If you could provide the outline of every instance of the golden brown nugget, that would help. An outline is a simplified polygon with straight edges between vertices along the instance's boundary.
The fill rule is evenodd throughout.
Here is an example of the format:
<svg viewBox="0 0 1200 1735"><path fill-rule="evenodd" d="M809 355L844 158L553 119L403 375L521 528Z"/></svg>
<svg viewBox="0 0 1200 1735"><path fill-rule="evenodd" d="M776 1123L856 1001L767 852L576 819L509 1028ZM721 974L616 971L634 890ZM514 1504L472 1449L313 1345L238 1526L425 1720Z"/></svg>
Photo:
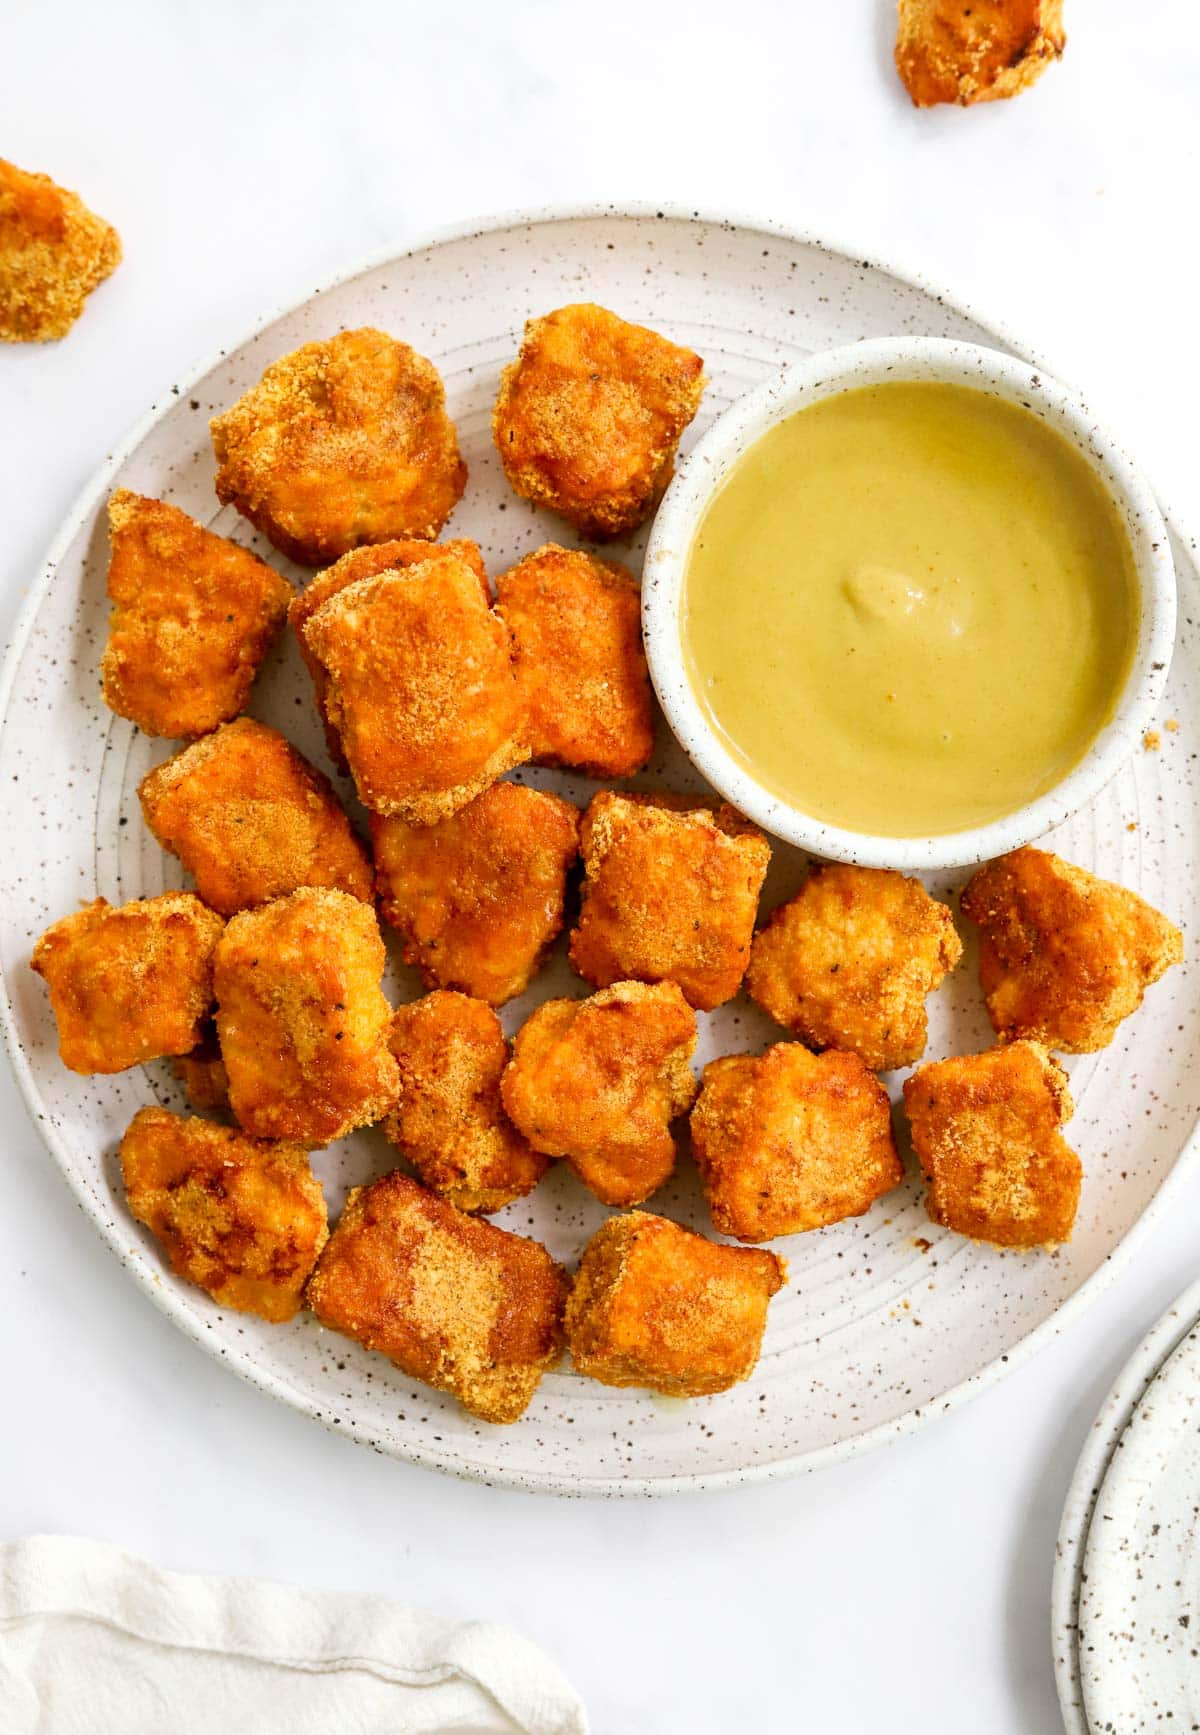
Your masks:
<svg viewBox="0 0 1200 1735"><path fill-rule="evenodd" d="M103 897L52 924L36 941L30 966L46 980L58 1031L60 1057L68 1069L82 1074L113 1073L156 1058L189 1053L199 1042L213 1002L213 956L223 928L222 919L191 894L180 892L111 907Z"/></svg>
<svg viewBox="0 0 1200 1735"><path fill-rule="evenodd" d="M173 1271L209 1292L220 1305L279 1322L291 1319L300 1308L303 1288L328 1237L326 1204L306 1151L297 1145L258 1139L199 1118L178 1116L158 1107L140 1109L123 1137L120 1153L129 1209L161 1241Z"/></svg>
<svg viewBox="0 0 1200 1735"><path fill-rule="evenodd" d="M308 1286L307 1301L321 1323L388 1357L407 1375L453 1395L468 1412L485 1421L511 1424L527 1409L542 1376L561 1356L566 1274L541 1245L459 1211L396 1170L350 1194L344 1212Z"/></svg>
<svg viewBox="0 0 1200 1735"><path fill-rule="evenodd" d="M775 1020L814 1049L837 1048L857 1054L872 1071L886 1071L912 1063L924 1053L928 1029L925 999L960 960L962 949L949 908L930 897L919 881L889 869L874 869L834 863L816 868L795 898L775 909L754 941L746 982L748 993Z"/></svg>
<svg viewBox="0 0 1200 1735"><path fill-rule="evenodd" d="M139 795L146 823L164 849L180 859L206 903L226 915L281 897L303 886L331 886L371 903L373 895L372 866L329 782L277 732L247 716L222 727L174 755L141 780Z"/></svg>
<svg viewBox="0 0 1200 1735"><path fill-rule="evenodd" d="M379 910L402 937L404 962L418 967L426 986L459 990L496 1006L525 990L562 926L567 874L578 852L580 815L574 806L559 797L510 782L498 782L448 818L430 826L412 826L399 819L371 816Z"/></svg>
<svg viewBox="0 0 1200 1735"><path fill-rule="evenodd" d="M228 1076L218 1043L215 1024L210 1021L205 1026L201 1041L191 1053L173 1059L172 1067L183 1088L192 1107L201 1111L227 1111L229 1107Z"/></svg>
<svg viewBox="0 0 1200 1735"><path fill-rule="evenodd" d="M1120 1023L1140 1007L1146 989L1183 958L1183 938L1178 928L1135 893L1091 874L1046 851L1024 847L987 864L971 880L960 898L963 912L980 927L980 976L992 1025L1002 1038L1027 1037L1071 1053L1097 1050L1111 1043Z"/></svg>
<svg viewBox="0 0 1200 1735"><path fill-rule="evenodd" d="M360 328L307 344L269 365L261 380L210 425L217 465L216 490L221 502L233 505L284 553L303 565L325 565L361 545L408 537L435 538L463 492L467 473L446 408L443 381L432 363L405 344L374 328Z"/></svg>
<svg viewBox="0 0 1200 1735"><path fill-rule="evenodd" d="M79 317L91 292L114 271L121 258L121 244L116 229L90 211L74 192L60 187L44 174L24 171L0 158L0 342L43 342L64 337Z"/></svg>
<svg viewBox="0 0 1200 1735"><path fill-rule="evenodd" d="M705 382L700 356L599 306L574 304L527 322L520 354L504 371L492 421L493 436L511 487L523 498L558 513L589 538L604 539L633 530L647 517L671 478L678 439L696 414Z"/></svg>
<svg viewBox="0 0 1200 1735"><path fill-rule="evenodd" d="M711 1010L736 994L748 963L759 895L770 859L770 846L760 832L729 807L695 804L669 797L626 795L605 791L594 797L584 815L581 842L586 874L580 916L570 942L570 961L584 978L601 987L618 980L674 981L696 1009Z"/></svg>
<svg viewBox="0 0 1200 1735"><path fill-rule="evenodd" d="M832 1050L818 1056L796 1043L782 1043L760 1056L738 1055L714 1060L704 1070L701 1092L691 1114L692 1143L715 1229L745 1242L757 1242L807 1231L865 1213L875 1200L901 1183L905 1175L893 1140L888 1093L857 1056Z"/></svg>
<svg viewBox="0 0 1200 1735"><path fill-rule="evenodd" d="M486 602L477 573L465 559L443 555L417 565L358 580L333 595L318 608L304 627L305 643L323 671L326 714L341 743L360 796L369 809L427 825L456 811L508 770L528 759L508 629Z"/></svg>
<svg viewBox="0 0 1200 1735"><path fill-rule="evenodd" d="M915 1149L930 1182L926 1205L932 1220L971 1238L1009 1247L1035 1247L1069 1241L1079 1200L1082 1165L1059 1131L1074 1111L1065 1071L1040 1044L1021 1040L983 1053L923 1065L905 1081L904 1094Z"/></svg>
<svg viewBox="0 0 1200 1735"><path fill-rule="evenodd" d="M108 509L111 544L108 587L112 608L107 644L101 662L103 698L110 709L153 736L192 737L204 734L241 713L259 668L284 623L293 587L253 553L207 530L176 507L120 489L111 496Z"/></svg>
<svg viewBox="0 0 1200 1735"><path fill-rule="evenodd" d="M448 556L458 556L477 573L486 603L491 604L491 592L478 544L466 539L435 543L422 539L390 540L354 550L314 577L292 600L288 612L290 625L313 684L315 700L323 721L327 743L333 762L341 769L347 769L339 738L329 721L325 699L325 671L308 646L305 634L307 623L324 602L359 579Z"/></svg>
<svg viewBox="0 0 1200 1735"><path fill-rule="evenodd" d="M916 107L927 107L942 103L965 105L1011 97L1033 84L1047 67L1062 56L1066 40L1062 22L1062 0L973 0L965 6L961 0L900 0L895 59L897 70Z"/></svg>
<svg viewBox="0 0 1200 1735"><path fill-rule="evenodd" d="M396 1106L384 1121L384 1134L412 1162L424 1184L463 1211L491 1213L531 1191L549 1167L549 1158L534 1151L509 1120L500 1098L500 1078L509 1058L509 1045L495 1012L481 1001L459 992L436 991L395 1011L389 1044L399 1064L399 1093Z"/></svg>
<svg viewBox="0 0 1200 1735"><path fill-rule="evenodd" d="M715 1243L664 1218L638 1210L606 1221L587 1245L567 1303L565 1332L576 1371L613 1387L643 1386L668 1396L686 1398L723 1392L748 1377L758 1362L769 1301L786 1280L786 1264L773 1253Z"/></svg>
<svg viewBox="0 0 1200 1735"><path fill-rule="evenodd" d="M303 888L284 898L238 915L230 921L216 953L214 980L219 1040L228 1075L231 1110L244 1130L258 1137L287 1139L311 1147L332 1143L356 1127L379 1121L395 1101L399 1068L387 1045L392 1010L379 988L386 956L372 907L335 889Z"/></svg>
<svg viewBox="0 0 1200 1735"><path fill-rule="evenodd" d="M642 639L640 582L631 571L616 563L549 544L523 559L499 579L497 611L511 630L516 657L516 671L526 707L526 730L533 758L539 764L572 767L598 779L627 777L642 768L652 755L654 736L653 700Z"/></svg>
<svg viewBox="0 0 1200 1735"><path fill-rule="evenodd" d="M581 1001L563 999L546 1002L531 1015L516 1037L512 1058L501 1079L501 1095L507 1113L535 1150L566 1160L584 1184L607 1205L631 1205L647 1198L671 1175L677 1154L669 1123L689 1108L697 1088L688 1063L696 1043L695 1017L674 983L652 985L624 981Z"/></svg>

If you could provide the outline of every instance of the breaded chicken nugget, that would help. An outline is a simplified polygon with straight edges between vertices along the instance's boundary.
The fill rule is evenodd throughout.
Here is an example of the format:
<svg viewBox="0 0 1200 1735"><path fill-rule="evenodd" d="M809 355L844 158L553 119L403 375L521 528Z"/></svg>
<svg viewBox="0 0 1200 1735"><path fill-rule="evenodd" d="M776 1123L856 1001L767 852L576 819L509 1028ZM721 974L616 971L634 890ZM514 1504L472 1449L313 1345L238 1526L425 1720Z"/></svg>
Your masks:
<svg viewBox="0 0 1200 1735"><path fill-rule="evenodd" d="M1074 1052L1096 1051L1112 1041L1120 1022L1139 1008L1146 989L1183 958L1183 938L1178 928L1135 893L1069 864L1054 854L1025 846L985 866L971 880L960 898L963 912L980 927L980 976L992 1025L1002 1038L1028 1037L1054 1048Z"/></svg>
<svg viewBox="0 0 1200 1735"><path fill-rule="evenodd" d="M643 1386L672 1397L685 1398L720 1393L748 1377L758 1363L769 1301L786 1281L786 1264L773 1253L715 1243L664 1218L638 1210L606 1221L588 1243L566 1306L566 1337L577 1372L613 1387Z"/></svg>
<svg viewBox="0 0 1200 1735"><path fill-rule="evenodd" d="M254 678L285 620L293 587L251 552L207 530L176 507L120 489L113 494L108 507L111 543L107 590L113 606L107 644L101 662L104 702L152 736L189 737L201 735L238 715L246 703Z"/></svg>
<svg viewBox="0 0 1200 1735"><path fill-rule="evenodd" d="M305 345L268 366L259 383L210 424L217 464L216 491L221 502L233 505L287 555L303 565L323 565L364 544L411 537L435 538L462 494L467 472L459 453L454 425L446 414L444 385L435 366L407 345L373 328L360 328Z"/></svg>
<svg viewBox="0 0 1200 1735"><path fill-rule="evenodd" d="M654 709L640 623L640 583L633 573L617 563L549 544L525 557L498 580L498 611L512 633L518 678L526 708L528 738L533 758L539 764L576 768L597 779L628 777L647 763L654 746Z"/></svg>
<svg viewBox="0 0 1200 1735"><path fill-rule="evenodd" d="M676 1149L669 1123L689 1108L697 1088L688 1063L696 1043L696 1019L674 983L651 985L624 981L581 1001L563 999L546 1002L534 1012L517 1035L512 1058L501 1080L502 1101L511 1119L536 1150L566 1159L581 1181L607 1205L630 1205L644 1200L667 1180L675 1165Z"/></svg>
<svg viewBox="0 0 1200 1735"><path fill-rule="evenodd" d="M494 1424L516 1422L530 1403L541 1377L561 1356L566 1274L541 1245L459 1211L396 1170L367 1187L355 1189L308 1286L307 1301L321 1323L390 1358L405 1374L453 1395L469 1413Z"/></svg>
<svg viewBox="0 0 1200 1735"><path fill-rule="evenodd" d="M429 826L413 826L394 818L371 817L380 911L402 936L404 961L419 968L426 986L458 989L496 1006L525 990L561 928L567 875L578 851L580 815L574 805L551 794L508 782L498 782L448 818Z"/></svg>
<svg viewBox="0 0 1200 1735"><path fill-rule="evenodd" d="M82 312L88 295L114 271L121 258L121 244L116 230L89 210L74 192L59 187L45 174L24 171L0 158L0 342L47 341L65 336Z"/></svg>
<svg viewBox="0 0 1200 1735"><path fill-rule="evenodd" d="M400 1067L398 1103L384 1121L384 1133L412 1162L424 1184L463 1211L490 1213L531 1191L549 1167L549 1159L533 1149L507 1118L500 1097L500 1077L509 1058L509 1046L495 1012L483 1002L460 993L437 991L396 1010L389 1043Z"/></svg>
<svg viewBox="0 0 1200 1735"><path fill-rule="evenodd" d="M938 0L899 0L895 64L915 106L925 107L943 103L965 105L1011 97L1033 84L1048 66L1062 56L1066 40L1062 24L1062 0Z"/></svg>
<svg viewBox="0 0 1200 1735"><path fill-rule="evenodd" d="M249 717L242 717L176 753L142 780L138 792L147 825L165 850L178 857L195 879L198 892L211 907L226 915L285 895L302 886L332 886L370 903L373 893L371 864L328 780L275 731Z"/></svg>
<svg viewBox="0 0 1200 1735"><path fill-rule="evenodd" d="M669 481L680 436L695 416L705 384L701 357L597 305L585 303L566 306L527 323L519 357L504 370L492 420L493 435L507 478L518 496L559 513L586 536L599 540L633 530L647 517Z"/></svg>
<svg viewBox="0 0 1200 1735"><path fill-rule="evenodd" d="M715 1229L743 1241L756 1242L809 1230L865 1213L876 1199L901 1183L904 1176L893 1138L888 1093L857 1056L832 1050L818 1056L796 1043L782 1043L758 1057L735 1055L715 1060L704 1068L702 1088L690 1118L693 1146Z"/></svg>
<svg viewBox="0 0 1200 1735"><path fill-rule="evenodd" d="M430 824L458 810L506 771L528 759L508 629L486 602L477 573L465 559L443 555L422 563L356 581L325 600L304 626L305 643L323 673L326 714L339 739L365 806L419 824Z"/></svg>
<svg viewBox="0 0 1200 1735"><path fill-rule="evenodd" d="M279 1322L291 1319L300 1308L303 1288L328 1237L327 1214L321 1185L312 1172L306 1150L296 1145L251 1138L240 1132L197 1118L177 1116L157 1106L139 1110L122 1139L120 1156L130 1211L161 1241L174 1272L208 1291L220 1305Z"/></svg>
<svg viewBox="0 0 1200 1735"><path fill-rule="evenodd" d="M856 1053L872 1071L887 1071L918 1060L927 1041L926 998L960 960L962 949L949 908L931 898L919 881L894 871L833 863L816 868L795 898L775 909L754 941L746 982L748 993L771 1017L815 1049L836 1048Z"/></svg>
<svg viewBox="0 0 1200 1735"><path fill-rule="evenodd" d="M46 980L58 1031L60 1056L66 1068L82 1074L113 1073L155 1058L188 1053L199 1043L213 1000L213 954L223 928L222 919L190 893L173 893L112 908L102 897L51 925L36 942L30 966Z"/></svg>
<svg viewBox="0 0 1200 1735"><path fill-rule="evenodd" d="M581 839L586 874L580 918L570 941L570 961L584 978L601 987L618 980L675 981L694 1008L711 1010L736 994L748 963L759 894L770 861L770 847L763 835L733 810L669 797L628 795L604 791L593 798L584 816Z"/></svg>
<svg viewBox="0 0 1200 1735"><path fill-rule="evenodd" d="M192 1107L201 1111L227 1111L229 1107L228 1076L221 1053L214 1023L210 1021L205 1024L201 1041L190 1053L173 1059L172 1068L183 1087Z"/></svg>
<svg viewBox="0 0 1200 1735"><path fill-rule="evenodd" d="M395 1101L399 1068L387 1045L392 1011L379 987L386 956L372 907L337 889L302 888L285 898L239 914L230 921L216 953L214 977L219 1040L228 1075L231 1108L240 1125L254 1136L288 1139L310 1147L329 1144L356 1127L379 1121Z"/></svg>
<svg viewBox="0 0 1200 1735"><path fill-rule="evenodd" d="M466 539L435 543L420 538L388 541L354 550L315 576L291 602L288 620L313 683L315 702L323 720L330 756L341 770L347 769L339 738L329 721L325 700L325 675L321 664L307 646L305 634L306 624L325 601L358 580L446 556L462 558L477 573L486 603L491 604L491 592L478 544Z"/></svg>
<svg viewBox="0 0 1200 1735"><path fill-rule="evenodd" d="M923 1065L904 1082L904 1095L915 1149L930 1183L927 1205L931 1220L969 1237L1002 1246L1031 1247L1063 1242L1070 1238L1080 1195L1081 1164L1058 1130L1074 1112L1065 1071L1039 1043L1019 1041L981 1053Z"/></svg>

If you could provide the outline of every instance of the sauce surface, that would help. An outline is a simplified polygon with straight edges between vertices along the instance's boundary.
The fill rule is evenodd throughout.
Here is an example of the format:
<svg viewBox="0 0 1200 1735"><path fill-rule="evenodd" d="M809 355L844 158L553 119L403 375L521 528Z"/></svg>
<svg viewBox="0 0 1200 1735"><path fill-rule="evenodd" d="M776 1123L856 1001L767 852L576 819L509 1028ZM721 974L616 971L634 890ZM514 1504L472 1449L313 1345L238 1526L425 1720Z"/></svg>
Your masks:
<svg viewBox="0 0 1200 1735"><path fill-rule="evenodd" d="M882 836L930 836L973 827L1009 813L1053 787L1077 763L1113 712L1132 662L1138 619L1136 575L1129 539L1111 497L1086 459L1034 414L963 385L900 382L850 390L802 409L767 432L735 465L702 518L688 556L682 595L683 652L693 690L733 756L771 791L820 821Z"/></svg>

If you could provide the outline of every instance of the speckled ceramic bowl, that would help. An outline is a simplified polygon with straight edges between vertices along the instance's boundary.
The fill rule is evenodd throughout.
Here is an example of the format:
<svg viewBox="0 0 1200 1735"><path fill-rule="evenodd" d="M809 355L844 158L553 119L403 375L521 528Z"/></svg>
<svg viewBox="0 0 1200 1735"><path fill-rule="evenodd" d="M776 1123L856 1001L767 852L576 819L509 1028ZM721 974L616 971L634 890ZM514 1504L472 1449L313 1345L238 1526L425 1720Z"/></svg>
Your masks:
<svg viewBox="0 0 1200 1735"><path fill-rule="evenodd" d="M1128 458L1076 394L1023 361L992 349L934 337L883 338L856 343L805 359L733 403L682 462L654 521L645 559L643 618L648 658L658 697L676 737L697 768L734 806L774 835L820 856L872 866L930 871L987 860L1039 837L1085 806L1105 786L1140 742L1165 690L1175 631L1175 576L1166 528L1151 491ZM770 428L815 402L848 390L898 381L930 381L964 385L1029 409L1067 439L1093 466L1114 502L1130 538L1140 593L1139 630L1133 664L1112 716L1082 760L1055 786L1036 800L987 825L928 837L899 838L852 831L822 822L768 790L729 752L697 697L685 665L682 635L682 597L688 554L705 510L736 463Z"/></svg>

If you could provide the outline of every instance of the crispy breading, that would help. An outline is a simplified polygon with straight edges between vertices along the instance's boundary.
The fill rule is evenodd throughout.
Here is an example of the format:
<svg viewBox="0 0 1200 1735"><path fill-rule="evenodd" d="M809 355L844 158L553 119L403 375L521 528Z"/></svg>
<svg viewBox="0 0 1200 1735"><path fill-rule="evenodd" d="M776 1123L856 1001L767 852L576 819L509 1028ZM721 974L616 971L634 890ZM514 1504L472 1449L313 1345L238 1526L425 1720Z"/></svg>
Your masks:
<svg viewBox="0 0 1200 1735"><path fill-rule="evenodd" d="M965 105L1011 97L1033 84L1047 67L1062 56L1066 41L1062 18L1062 0L944 0L899 0L895 64L915 106L926 107L942 103Z"/></svg>
<svg viewBox="0 0 1200 1735"><path fill-rule="evenodd" d="M1057 1049L1083 1053L1103 1048L1112 1041L1121 1022L1140 1007L1146 989L1183 958L1183 938L1178 928L1137 894L1079 868L1046 851L1025 847L999 858L978 871L961 894L962 911L980 927L980 976L992 1025L1001 1038L1028 1037Z"/></svg>
<svg viewBox="0 0 1200 1735"><path fill-rule="evenodd" d="M0 158L0 342L42 342L64 337L83 311L88 295L114 271L121 258L121 240L113 227L90 211L74 192L61 187L45 174L24 171Z"/></svg>
<svg viewBox="0 0 1200 1735"><path fill-rule="evenodd" d="M347 769L339 737L329 721L325 699L325 674L322 666L308 646L305 634L306 623L325 601L358 580L446 556L459 556L478 574L486 603L491 604L491 592L478 544L466 539L435 543L422 539L391 540L353 550L312 578L302 591L294 596L288 611L289 622L313 684L316 705L321 715L331 758L341 770Z"/></svg>
<svg viewBox="0 0 1200 1735"><path fill-rule="evenodd" d="M875 1200L901 1183L905 1175L893 1139L888 1093L856 1055L832 1050L818 1056L797 1043L781 1043L760 1056L736 1055L718 1059L705 1066L701 1091L691 1115L692 1144L715 1229L748 1243L803 1232L865 1213Z"/></svg>
<svg viewBox="0 0 1200 1735"><path fill-rule="evenodd" d="M484 599L477 573L467 560L443 554L422 563L355 581L324 601L304 626L305 643L324 674L326 715L339 738L363 804L377 812L396 815L414 824L430 824L458 810L506 771L528 759L508 629Z"/></svg>
<svg viewBox="0 0 1200 1735"><path fill-rule="evenodd" d="M210 906L226 915L284 896L302 886L331 886L371 903L373 896L372 867L328 780L273 729L244 716L181 750L141 780L139 795L145 821L163 848L178 858L195 879L198 892Z"/></svg>
<svg viewBox="0 0 1200 1735"><path fill-rule="evenodd" d="M430 826L412 826L396 818L371 817L380 911L402 936L404 961L419 968L426 986L458 989L496 1006L525 990L562 927L567 874L578 852L580 817L574 805L552 794L509 782L498 782L448 818Z"/></svg>
<svg viewBox="0 0 1200 1735"><path fill-rule="evenodd" d="M202 1111L227 1111L229 1107L228 1075L220 1050L214 1021L207 1021L200 1042L191 1053L173 1058L172 1067L183 1088L192 1107Z"/></svg>
<svg viewBox="0 0 1200 1735"><path fill-rule="evenodd" d="M512 1423L526 1411L543 1373L560 1359L566 1274L541 1245L459 1211L396 1170L367 1187L354 1189L308 1287L307 1301L321 1323L390 1358L405 1374L453 1395L474 1416L493 1423Z"/></svg>
<svg viewBox="0 0 1200 1735"><path fill-rule="evenodd" d="M904 1097L915 1149L930 1183L926 1204L932 1220L971 1238L1009 1247L1033 1247L1069 1241L1079 1201L1082 1165L1059 1131L1074 1111L1065 1070L1040 1044L1022 1040L981 1053L924 1064L904 1082Z"/></svg>
<svg viewBox="0 0 1200 1735"><path fill-rule="evenodd" d="M622 981L584 1000L552 999L538 1008L519 1031L500 1088L507 1114L536 1150L566 1159L581 1181L604 1203L620 1206L640 1203L666 1181L675 1166L676 1148L669 1124L691 1106L697 1087L688 1063L697 1041L694 1014L673 982L653 985Z"/></svg>
<svg viewBox="0 0 1200 1735"><path fill-rule="evenodd" d="M770 1299L786 1282L787 1266L774 1252L718 1244L657 1215L637 1211L608 1219L588 1243L566 1305L566 1334L576 1372L614 1387L642 1386L679 1399L723 1392L749 1376L758 1362Z"/></svg>
<svg viewBox="0 0 1200 1735"><path fill-rule="evenodd" d="M746 979L747 992L774 1019L814 1049L835 1048L855 1052L873 1071L887 1071L915 1062L924 1051L928 1028L925 1001L960 959L962 948L949 908L930 897L919 881L892 870L833 863L816 868L795 898L776 908L755 938Z"/></svg>
<svg viewBox="0 0 1200 1735"><path fill-rule="evenodd" d="M598 779L629 777L650 759L654 741L654 708L641 631L641 581L623 565L549 543L525 557L498 580L498 611L512 633L518 679L526 709L526 727L532 756L538 764L572 767Z"/></svg>
<svg viewBox="0 0 1200 1735"><path fill-rule="evenodd" d="M214 976L219 1040L228 1075L231 1108L240 1125L254 1136L289 1139L310 1147L332 1143L354 1128L379 1121L396 1100L399 1070L387 1043L392 1011L379 986L386 956L372 907L339 890L305 887L287 897L232 917L217 949Z"/></svg>
<svg viewBox="0 0 1200 1735"><path fill-rule="evenodd" d="M424 1184L463 1211L491 1213L531 1191L549 1167L549 1158L534 1151L508 1118L500 1098L500 1079L509 1058L509 1045L495 1012L483 1002L464 994L438 990L397 1010L391 1025L390 1046L399 1064L400 1084L396 1106L384 1120L384 1133L412 1163Z"/></svg>
<svg viewBox="0 0 1200 1735"><path fill-rule="evenodd" d="M570 960L580 975L600 987L618 980L675 981L695 1008L711 1010L736 994L748 963L759 895L770 859L770 847L763 835L733 809L664 796L628 795L605 791L595 796L584 814L581 842L586 874L578 924L570 938Z"/></svg>
<svg viewBox="0 0 1200 1735"><path fill-rule="evenodd" d="M519 496L558 513L588 537L599 540L632 531L648 516L671 478L678 439L696 414L705 383L701 357L593 303L573 304L527 322L519 357L504 370L492 420L493 435L508 481Z"/></svg>
<svg viewBox="0 0 1200 1735"><path fill-rule="evenodd" d="M103 697L108 707L152 736L199 737L242 712L261 664L283 626L293 591L289 583L250 551L207 530L175 506L119 488L110 499L108 510L111 544L107 591L112 604L108 639L101 663Z"/></svg>
<svg viewBox="0 0 1200 1735"><path fill-rule="evenodd" d="M297 1145L258 1139L199 1118L178 1116L158 1107L146 1107L136 1114L121 1142L120 1153L129 1209L162 1243L174 1272L208 1291L221 1306L256 1314L271 1322L287 1321L299 1311L304 1286L328 1237L326 1204L306 1151Z"/></svg>
<svg viewBox="0 0 1200 1735"><path fill-rule="evenodd" d="M61 1060L68 1069L82 1074L113 1073L155 1058L189 1053L200 1040L213 1000L213 957L223 926L221 918L190 893L170 893L113 908L102 897L54 923L41 935L32 952L31 967L46 980L57 1027Z"/></svg>
<svg viewBox="0 0 1200 1735"><path fill-rule="evenodd" d="M462 494L467 473L446 408L443 381L434 365L406 344L368 326L309 343L269 365L258 384L210 424L217 464L216 493L223 503L232 504L289 557L309 566L325 565L357 547L396 538L436 537Z"/></svg>

